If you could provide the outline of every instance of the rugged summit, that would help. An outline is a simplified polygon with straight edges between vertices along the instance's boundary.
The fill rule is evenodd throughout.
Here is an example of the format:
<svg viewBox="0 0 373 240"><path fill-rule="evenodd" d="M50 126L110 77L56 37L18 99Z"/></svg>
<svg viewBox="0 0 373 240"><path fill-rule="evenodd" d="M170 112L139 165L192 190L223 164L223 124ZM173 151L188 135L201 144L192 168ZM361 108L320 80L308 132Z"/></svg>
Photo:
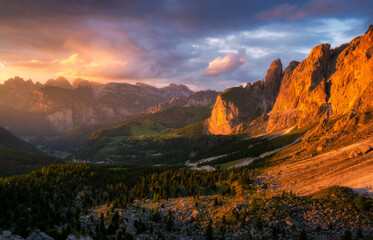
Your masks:
<svg viewBox="0 0 373 240"><path fill-rule="evenodd" d="M319 120L326 115L325 117L346 113L352 110L357 111L362 111L372 107L373 61L371 57L373 50L373 29L369 28L365 35L356 38L349 43L331 50L329 45L325 44L315 47L311 52L310 56L296 67L288 79L284 79L278 98L272 112L271 112L267 131L270 131L297 124L302 125ZM289 81L289 86L283 83Z"/></svg>
<svg viewBox="0 0 373 240"><path fill-rule="evenodd" d="M292 61L282 74L281 63L279 59L273 62L267 73L264 83L260 81L250 84L245 88L232 88L219 95L208 123L209 133L218 134L228 134L244 130L248 123L267 112L267 121L262 121L264 131L270 132L297 125L301 126L334 116L352 111L356 112L368 110L373 107L373 29L371 26L365 35L356 38L349 43L336 48L331 49L329 44L322 44L313 48L309 56L300 63Z"/></svg>
<svg viewBox="0 0 373 240"><path fill-rule="evenodd" d="M326 78L331 52L329 44L323 44L313 48L308 58L303 61L293 70L291 74L286 76L289 79L284 79L285 85L281 86L276 102L271 113L268 125L268 130L271 130L295 124L297 122L306 123L315 121L318 119L330 109L326 99L328 99L327 90Z"/></svg>
<svg viewBox="0 0 373 240"><path fill-rule="evenodd" d="M253 120L257 118L271 110L279 90L282 78L282 64L280 59L276 59L270 66L264 81L260 80L252 84L248 83L246 87L237 87L228 89L218 96L210 117L208 121L208 129L210 133L226 135L243 130L242 123Z"/></svg>

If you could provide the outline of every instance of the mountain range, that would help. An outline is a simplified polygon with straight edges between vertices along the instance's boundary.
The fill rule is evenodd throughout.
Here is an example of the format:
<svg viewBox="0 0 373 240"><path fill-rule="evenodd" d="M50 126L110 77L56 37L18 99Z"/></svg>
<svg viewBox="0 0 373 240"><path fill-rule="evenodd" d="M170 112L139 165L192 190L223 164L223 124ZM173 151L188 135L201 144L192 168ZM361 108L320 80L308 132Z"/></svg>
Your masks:
<svg viewBox="0 0 373 240"><path fill-rule="evenodd" d="M102 84L80 79L75 80L72 84L64 78L51 79L43 84L38 82L34 83L30 80L26 81L19 77L15 77L4 82L0 87L0 124L18 135L61 134L81 125L89 125L107 121L118 121L130 116L146 112L156 112L174 107L204 106L214 104L217 95L216 91L206 91L194 92L184 85L171 84L162 88L158 88L142 83L131 84L123 83L114 83ZM24 119L28 119L25 124Z"/></svg>

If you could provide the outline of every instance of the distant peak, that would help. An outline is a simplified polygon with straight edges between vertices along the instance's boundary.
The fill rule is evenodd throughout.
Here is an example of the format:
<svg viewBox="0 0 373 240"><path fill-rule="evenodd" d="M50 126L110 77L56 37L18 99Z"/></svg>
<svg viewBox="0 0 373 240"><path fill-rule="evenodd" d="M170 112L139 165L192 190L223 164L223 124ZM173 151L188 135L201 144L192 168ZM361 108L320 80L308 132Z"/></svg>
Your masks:
<svg viewBox="0 0 373 240"><path fill-rule="evenodd" d="M72 86L75 88L81 87L94 86L92 85L97 86L102 84L99 82L91 81L85 80L87 79L78 78L73 81Z"/></svg>
<svg viewBox="0 0 373 240"><path fill-rule="evenodd" d="M278 58L276 59L271 63L274 64L278 65L282 64L281 60L282 59Z"/></svg>
<svg viewBox="0 0 373 240"><path fill-rule="evenodd" d="M10 78L6 81L4 82L22 82L26 81L22 78L18 76L13 77L15 78Z"/></svg>
<svg viewBox="0 0 373 240"><path fill-rule="evenodd" d="M62 88L67 89L73 89L73 87L69 81L65 78L62 76L61 76L56 79L50 79L43 84L46 86L50 86Z"/></svg>
<svg viewBox="0 0 373 240"><path fill-rule="evenodd" d="M65 77L61 76L59 76L56 80L56 81L60 81L63 82L68 81Z"/></svg>
<svg viewBox="0 0 373 240"><path fill-rule="evenodd" d="M34 84L32 80L31 79L27 80L27 81L22 78L18 76L13 77L15 78L11 78L5 81L4 80L4 85L21 85L25 84L28 85L32 85Z"/></svg>

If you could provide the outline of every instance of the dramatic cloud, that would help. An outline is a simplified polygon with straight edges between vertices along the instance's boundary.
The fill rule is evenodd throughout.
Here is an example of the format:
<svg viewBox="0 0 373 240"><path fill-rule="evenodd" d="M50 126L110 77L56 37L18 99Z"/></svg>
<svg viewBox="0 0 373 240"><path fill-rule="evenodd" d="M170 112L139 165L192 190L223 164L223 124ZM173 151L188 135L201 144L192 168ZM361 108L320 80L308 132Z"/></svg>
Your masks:
<svg viewBox="0 0 373 240"><path fill-rule="evenodd" d="M312 17L318 17L337 16L341 14L345 14L350 15L354 12L360 12L367 17L372 11L373 4L372 1L364 0L357 0L353 1L347 0L310 0L304 2L300 1L296 3L291 4L287 3L283 4L280 3L258 14L258 17L266 21L274 20L278 19L299 20L303 18ZM371 9L364 9L365 6Z"/></svg>
<svg viewBox="0 0 373 240"><path fill-rule="evenodd" d="M220 74L229 72L233 71L241 65L246 62L246 54L245 50L241 50L238 54L230 53L223 58L222 57L218 57L211 61L205 71L205 75L210 76L215 76Z"/></svg>
<svg viewBox="0 0 373 240"><path fill-rule="evenodd" d="M173 82L186 84L195 89L213 89L224 90L224 88L264 78L267 69L273 59L281 58L285 67L292 59L301 60L305 58L313 46L329 41L334 46L349 41L356 36L364 33L373 19L373 2L365 0L348 1L344 0L268 0L258 1L192 0L188 1L152 0L122 1L78 0L72 1L46 0L4 0L0 5L0 82L16 75L42 82L62 75L69 79L82 78L98 81L107 81L144 82L159 86ZM245 52L237 53L242 48Z"/></svg>

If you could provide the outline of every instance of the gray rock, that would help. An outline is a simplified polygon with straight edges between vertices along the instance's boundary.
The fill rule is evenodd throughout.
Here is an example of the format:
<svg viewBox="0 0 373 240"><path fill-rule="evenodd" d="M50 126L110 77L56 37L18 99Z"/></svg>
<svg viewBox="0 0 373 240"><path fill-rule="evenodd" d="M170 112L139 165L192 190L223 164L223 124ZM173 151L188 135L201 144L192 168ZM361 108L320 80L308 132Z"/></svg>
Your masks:
<svg viewBox="0 0 373 240"><path fill-rule="evenodd" d="M2 236L4 237L8 237L8 239L11 235L11 231L3 231Z"/></svg>
<svg viewBox="0 0 373 240"><path fill-rule="evenodd" d="M53 240L55 239L42 232L38 230L37 230L31 234L26 240Z"/></svg>
<svg viewBox="0 0 373 240"><path fill-rule="evenodd" d="M8 238L11 240L24 240L24 238L18 235L13 235Z"/></svg>
<svg viewBox="0 0 373 240"><path fill-rule="evenodd" d="M77 237L71 234L69 235L68 236L66 240L93 240L91 237L87 236L81 236L77 238Z"/></svg>

